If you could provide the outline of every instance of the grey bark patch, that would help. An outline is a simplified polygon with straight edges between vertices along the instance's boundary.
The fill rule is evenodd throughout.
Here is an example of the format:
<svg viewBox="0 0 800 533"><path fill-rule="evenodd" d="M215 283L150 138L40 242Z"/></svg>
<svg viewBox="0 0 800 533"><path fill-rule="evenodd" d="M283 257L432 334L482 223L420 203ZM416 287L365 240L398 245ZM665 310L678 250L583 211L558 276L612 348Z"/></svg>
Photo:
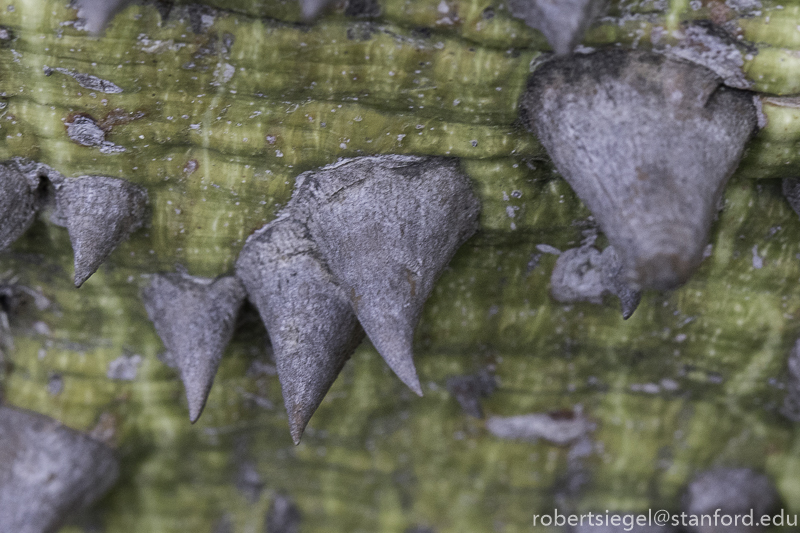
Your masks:
<svg viewBox="0 0 800 533"><path fill-rule="evenodd" d="M744 56L743 52L748 53L743 44L723 30L710 23L699 22L692 25L685 26L680 33L681 37L677 45L666 47L665 52L670 55L687 60L710 69L723 79L726 85L741 89L750 89L754 84L746 78L744 71ZM756 48L752 53L758 53Z"/></svg>
<svg viewBox="0 0 800 533"><path fill-rule="evenodd" d="M422 393L413 360L412 348L414 331L425 303L436 281L457 250L476 230L480 205L473 193L468 178L461 173L455 160L401 156L381 156L350 159L299 176L290 208L298 219L307 221L307 226L330 270L343 289L372 343L399 378L418 394Z"/></svg>
<svg viewBox="0 0 800 533"><path fill-rule="evenodd" d="M70 513L88 506L102 496L118 480L119 464L114 452L107 446L46 416L6 406L0 406L0 531L19 533L51 533L58 530Z"/></svg>
<svg viewBox="0 0 800 533"><path fill-rule="evenodd" d="M26 175L13 160L0 163L0 250L4 250L25 232L32 223L41 204L38 192L39 180L35 175Z"/></svg>
<svg viewBox="0 0 800 533"><path fill-rule="evenodd" d="M142 357L137 354L132 356L123 355L108 363L107 376L110 379L125 381L134 381L137 377L138 369L142 362Z"/></svg>
<svg viewBox="0 0 800 533"><path fill-rule="evenodd" d="M265 486L265 483L256 469L255 463L250 460L245 460L240 464L235 477L235 484L237 488L246 498L252 504L258 501Z"/></svg>
<svg viewBox="0 0 800 533"><path fill-rule="evenodd" d="M602 253L592 246L587 245L565 251L559 257L551 276L550 294L555 300L562 303L585 302L601 304L604 296L611 294L619 297L624 320L630 318L641 300L641 292L630 286L622 276L622 266L613 248L609 246Z"/></svg>
<svg viewBox="0 0 800 533"><path fill-rule="evenodd" d="M789 374L786 387L787 391L781 410L781 414L793 422L800 422L800 340L798 340L793 347L788 358L787 364Z"/></svg>
<svg viewBox="0 0 800 533"><path fill-rule="evenodd" d="M81 87L92 90L109 94L115 94L122 93L124 90L112 82L93 75L78 72L64 68L52 68L44 66L44 73L49 76L54 72L58 72L69 76L76 80Z"/></svg>
<svg viewBox="0 0 800 533"><path fill-rule="evenodd" d="M77 15L81 20L81 24L76 24L76 28L85 30L94 35L98 35L103 32L108 24L114 16L134 0L73 0L72 7L77 9Z"/></svg>
<svg viewBox="0 0 800 533"><path fill-rule="evenodd" d="M295 504L288 496L281 494L276 494L272 502L266 518L266 525L265 529L266 533L299 533L301 522L301 514L298 508Z"/></svg>
<svg viewBox="0 0 800 533"><path fill-rule="evenodd" d="M535 442L541 439L557 445L564 446L572 444L580 440L594 430L594 424L580 413L571 412L540 413L507 417L492 416L486 422L486 428L495 436L505 439L525 440Z"/></svg>
<svg viewBox="0 0 800 533"><path fill-rule="evenodd" d="M108 154L124 152L125 148L105 140L106 133L97 123L92 117L78 114L73 116L69 122L66 122L67 134L71 140L83 146L99 148L101 153Z"/></svg>
<svg viewBox="0 0 800 533"><path fill-rule="evenodd" d="M537 250L543 253L559 256L562 253L559 249L547 244L539 244L535 246Z"/></svg>
<svg viewBox="0 0 800 533"><path fill-rule="evenodd" d="M508 6L512 15L525 21L527 25L541 31L545 36L557 55L569 54L581 40L585 31L591 24L605 9L608 0L507 0Z"/></svg>
<svg viewBox="0 0 800 533"><path fill-rule="evenodd" d="M602 303L603 296L608 292L602 272L601 252L592 246L584 246L567 250L559 256L551 276L550 294L557 302L568 303L585 301L597 304Z"/></svg>
<svg viewBox="0 0 800 533"><path fill-rule="evenodd" d="M186 391L191 423L196 422L203 410L224 351L233 334L237 315L246 295L244 288L236 277L223 277L215 280L190 276L183 274L154 274L149 286L142 290L142 300L148 315L177 368Z"/></svg>
<svg viewBox="0 0 800 533"><path fill-rule="evenodd" d="M258 309L270 337L289 421L292 438L297 445L306 426L346 362L364 338L364 333L343 290L334 280L320 256L317 247L302 224L289 218L279 218L249 237L237 261L236 272L246 288L250 299Z"/></svg>
<svg viewBox="0 0 800 533"><path fill-rule="evenodd" d="M471 416L479 419L484 417L483 411L481 403L481 399L489 396L497 389L497 382L495 376L486 370L484 370L474 375L460 376L452 376L447 378L446 383L446 387L450 394L454 396L462 409Z"/></svg>
<svg viewBox="0 0 800 533"><path fill-rule="evenodd" d="M64 384L63 379L61 375L56 373L52 373L48 378L47 389L49 394L53 396L58 396L63 390Z"/></svg>
<svg viewBox="0 0 800 533"><path fill-rule="evenodd" d="M145 189L121 179L99 176L84 176L77 178L67 178L60 184L56 186L56 214L52 220L56 221L63 220L68 230L74 253L75 277L75 284L78 288L91 276L116 247L133 232L142 226L148 197Z"/></svg>
<svg viewBox="0 0 800 533"><path fill-rule="evenodd" d="M684 283L700 263L721 194L758 122L750 95L724 86L715 74L704 67L649 52L606 50L595 53L550 61L537 69L520 104L523 121L536 133L559 170L594 215L623 264L623 277L637 288L672 289Z"/></svg>
<svg viewBox="0 0 800 533"><path fill-rule="evenodd" d="M690 483L683 498L683 509L686 513L694 515L713 515L718 508L723 515L738 516L738 526L706 525L688 528L688 531L696 533L754 533L767 530L766 528L742 525L742 517L754 514L754 524L760 524L761 517L776 510L780 502L778 494L771 480L766 476L746 468L715 468L698 474Z"/></svg>

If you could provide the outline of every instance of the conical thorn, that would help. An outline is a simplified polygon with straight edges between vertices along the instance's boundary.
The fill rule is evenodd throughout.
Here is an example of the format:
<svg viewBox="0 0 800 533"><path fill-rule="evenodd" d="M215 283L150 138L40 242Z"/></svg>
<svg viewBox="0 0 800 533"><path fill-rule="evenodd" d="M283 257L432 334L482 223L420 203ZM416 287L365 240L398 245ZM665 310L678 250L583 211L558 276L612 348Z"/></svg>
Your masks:
<svg viewBox="0 0 800 533"><path fill-rule="evenodd" d="M421 390L414 366L411 346L414 332L424 305L438 278L457 250L476 230L480 206L472 191L469 179L460 172L457 161L443 158L424 158L393 155L351 159L299 175L290 207L293 216L306 221L310 232L333 276L341 285L366 333L378 351L402 381L420 395Z"/></svg>
<svg viewBox="0 0 800 533"><path fill-rule="evenodd" d="M286 216L276 220L252 235L247 241L237 261L236 272L247 290L250 299L258 309L271 340L293 440L298 443L307 424L348 359L365 335L343 291L335 282L303 224Z"/></svg>
<svg viewBox="0 0 800 533"><path fill-rule="evenodd" d="M520 103L522 117L547 150L557 168L593 214L622 262L623 276L632 287L668 290L684 284L701 262L711 226L725 184L738 164L746 143L757 127L756 111L751 94L723 86L720 77L705 67L650 52L612 50L548 61L536 70Z"/></svg>
<svg viewBox="0 0 800 533"><path fill-rule="evenodd" d="M224 351L234 332L235 320L245 297L245 290L235 277L223 277L215 280L190 276L183 274L157 274L152 277L151 284L142 291L142 299L149 317L179 371L185 388L191 423L196 422L202 413Z"/></svg>
<svg viewBox="0 0 800 533"><path fill-rule="evenodd" d="M147 202L147 194L144 189L121 179L99 176L85 176L78 178L65 178L61 184L56 185L56 213L53 220L63 220L67 228L73 248L75 269L74 281L76 287L80 287L97 269L116 247L133 232L142 226Z"/></svg>

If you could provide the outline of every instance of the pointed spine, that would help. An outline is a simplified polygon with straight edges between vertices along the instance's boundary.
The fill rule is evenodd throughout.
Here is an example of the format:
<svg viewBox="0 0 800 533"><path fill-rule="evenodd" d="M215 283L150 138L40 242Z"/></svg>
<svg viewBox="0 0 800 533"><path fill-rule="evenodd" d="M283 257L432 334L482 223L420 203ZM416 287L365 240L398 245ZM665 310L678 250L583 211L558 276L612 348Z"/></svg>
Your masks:
<svg viewBox="0 0 800 533"><path fill-rule="evenodd" d="M308 422L350 356L363 339L364 334L343 291L335 282L319 254L317 247L302 224L289 218L281 218L267 225L249 238L237 261L236 271L247 290L250 299L258 309L271 340L293 440L297 445Z"/></svg>
<svg viewBox="0 0 800 533"><path fill-rule="evenodd" d="M244 289L236 278L228 276L214 280L194 277L183 274L155 274L150 283L142 292L142 300L149 317L171 357L178 369L185 388L189 409L190 422L194 423L199 419L205 405L224 351L233 334L237 315L245 297Z"/></svg>

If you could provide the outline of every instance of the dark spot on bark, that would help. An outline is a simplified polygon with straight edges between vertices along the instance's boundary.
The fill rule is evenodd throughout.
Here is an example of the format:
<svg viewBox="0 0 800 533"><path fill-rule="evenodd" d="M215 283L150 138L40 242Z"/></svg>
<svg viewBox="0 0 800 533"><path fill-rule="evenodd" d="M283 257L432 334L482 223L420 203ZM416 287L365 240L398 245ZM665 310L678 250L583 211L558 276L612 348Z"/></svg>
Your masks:
<svg viewBox="0 0 800 533"><path fill-rule="evenodd" d="M193 174L200 166L197 160L193 158L186 162L183 168L183 172L188 175Z"/></svg>
<svg viewBox="0 0 800 533"><path fill-rule="evenodd" d="M427 39L431 37L432 33L431 28L419 27L412 30L412 36L416 38L423 39Z"/></svg>
<svg viewBox="0 0 800 533"><path fill-rule="evenodd" d="M126 124L142 118L146 116L145 112L140 110L129 112L121 108L115 108L109 112L106 116L97 123L98 126L108 134L115 125Z"/></svg>
<svg viewBox="0 0 800 533"><path fill-rule="evenodd" d="M451 395L453 395L463 410L468 414L476 418L483 418L484 415L480 400L489 396L497 389L497 382L495 376L485 368L475 375L457 376L449 377L446 382L446 386Z"/></svg>
<svg viewBox="0 0 800 533"><path fill-rule="evenodd" d="M288 496L281 494L276 494L268 512L266 522L266 533L300 533L301 514L298 508L295 504Z"/></svg>
<svg viewBox="0 0 800 533"><path fill-rule="evenodd" d="M381 16L381 6L377 0L349 0L345 9L345 15L349 17L368 18Z"/></svg>
<svg viewBox="0 0 800 533"><path fill-rule="evenodd" d="M347 39L355 41L365 41L370 40L373 34L377 32L373 24L367 22L365 23L356 23L347 29Z"/></svg>
<svg viewBox="0 0 800 533"><path fill-rule="evenodd" d="M575 412L570 409L561 409L563 410L558 410L548 413L551 419L560 421L563 420L575 420Z"/></svg>
<svg viewBox="0 0 800 533"><path fill-rule="evenodd" d="M204 32L203 16L215 16L217 11L210 7L197 4L190 4L188 8L190 21L190 27L195 34L200 34Z"/></svg>

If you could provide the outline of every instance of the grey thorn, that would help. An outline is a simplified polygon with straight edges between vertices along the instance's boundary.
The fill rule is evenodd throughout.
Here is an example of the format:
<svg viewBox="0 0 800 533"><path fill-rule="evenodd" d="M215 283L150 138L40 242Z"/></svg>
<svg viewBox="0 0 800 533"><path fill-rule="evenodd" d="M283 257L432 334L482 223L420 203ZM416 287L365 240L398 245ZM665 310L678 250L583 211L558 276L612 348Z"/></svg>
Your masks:
<svg viewBox="0 0 800 533"><path fill-rule="evenodd" d="M90 505L97 500L115 484L119 474L119 462L111 448L44 415L7 406L0 406L0 531L19 533L51 533L58 530L70 513Z"/></svg>
<svg viewBox="0 0 800 533"><path fill-rule="evenodd" d="M701 525L697 527L691 527L687 530L694 533L753 533L766 531L766 528L758 527L763 516L776 511L781 502L772 481L766 476L747 468L729 468L719 467L699 473L690 483L683 498L683 510L688 514L697 516L704 515L714 515L718 509L720 515L738 516L735 526ZM752 511L754 519L752 524L745 526L742 517L749 516Z"/></svg>
<svg viewBox="0 0 800 533"><path fill-rule="evenodd" d="M306 20L312 20L316 18L328 4L332 3L332 0L299 0L300 5L303 17Z"/></svg>
<svg viewBox="0 0 800 533"><path fill-rule="evenodd" d="M258 309L271 340L293 440L298 444L306 426L346 362L364 338L364 333L343 290L336 284L320 256L315 244L302 224L288 218L281 218L269 224L249 237L237 261L236 272L246 288L250 299Z"/></svg>
<svg viewBox="0 0 800 533"><path fill-rule="evenodd" d="M72 8L77 9L77 16L82 20L82 24L80 28L85 30L94 35L100 35L114 16L128 5L132 3L132 0L74 0Z"/></svg>
<svg viewBox="0 0 800 533"><path fill-rule="evenodd" d="M798 216L800 216L800 179L796 178L784 178L782 181L782 191L789 204Z"/></svg>
<svg viewBox="0 0 800 533"><path fill-rule="evenodd" d="M190 276L183 274L157 274L152 277L151 284L142 291L142 298L146 311L164 345L178 369L186 391L191 423L197 422L203 410L224 351L233 334L237 315L246 295L244 288L235 276L223 277L215 280Z"/></svg>
<svg viewBox="0 0 800 533"><path fill-rule="evenodd" d="M75 286L80 287L97 269L116 247L120 243L143 224L147 197L146 190L125 180L99 176L84 176L77 178L65 178L62 183L56 186L56 213L51 220L67 227L74 252Z"/></svg>
<svg viewBox="0 0 800 533"><path fill-rule="evenodd" d="M631 285L625 278L621 262L613 246L608 246L601 254L602 271L605 284L609 291L618 297L620 301L622 314L624 320L629 319L637 308L641 300L642 295L641 291Z"/></svg>
<svg viewBox="0 0 800 533"><path fill-rule="evenodd" d="M307 219L308 227L331 271L344 290L358 318L375 347L399 378L418 394L422 393L413 360L413 335L425 302L433 289L434 284L457 250L476 230L480 204L474 195L468 178L460 172L456 160L390 155L349 159L300 176L290 206L301 218Z"/></svg>
<svg viewBox="0 0 800 533"><path fill-rule="evenodd" d="M703 259L703 254L725 184L737 166L745 146L757 124L756 111L750 95L721 85L721 79L707 68L649 52L606 50L592 54L553 60L537 68L520 103L524 122L536 133L562 175L595 216L623 265L623 277L636 288L673 289L685 283Z"/></svg>
<svg viewBox="0 0 800 533"><path fill-rule="evenodd" d="M41 206L41 196L38 192L40 181L35 172L27 173L21 170L15 161L0 162L0 251L5 249L24 233L32 223L38 210Z"/></svg>
<svg viewBox="0 0 800 533"><path fill-rule="evenodd" d="M557 55L568 55L582 39L583 35L594 20L604 12L608 0L508 0L508 6L512 15L525 21L527 25L541 31L545 36Z"/></svg>

